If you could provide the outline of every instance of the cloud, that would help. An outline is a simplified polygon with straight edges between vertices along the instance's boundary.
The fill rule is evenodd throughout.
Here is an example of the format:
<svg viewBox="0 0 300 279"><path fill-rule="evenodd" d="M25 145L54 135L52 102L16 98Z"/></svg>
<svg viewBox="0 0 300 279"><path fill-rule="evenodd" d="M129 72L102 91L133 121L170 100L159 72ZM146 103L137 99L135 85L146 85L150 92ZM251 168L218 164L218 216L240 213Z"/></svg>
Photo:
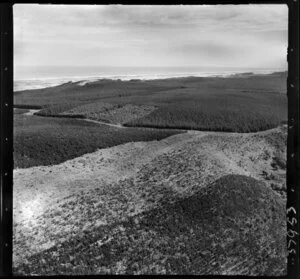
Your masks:
<svg viewBox="0 0 300 279"><path fill-rule="evenodd" d="M130 28L148 25L153 28L157 27L170 26L178 27L181 25L205 26L207 24L217 24L224 23L228 24L237 23L243 27L247 26L250 28L260 27L265 24L275 28L282 25L283 21L287 21L287 7L283 5L230 5L204 6L200 5L192 6L182 6L178 5L168 6L130 5L126 6L120 5L94 5L90 6L78 5L28 5L17 4L14 7L16 21L21 20L30 24L38 23L46 25L58 26L69 25L76 27L84 26L84 27L107 26L113 27L122 25Z"/></svg>
<svg viewBox="0 0 300 279"><path fill-rule="evenodd" d="M284 65L286 59L288 10L286 5L218 5L214 6L202 5L135 6L111 5L57 5L15 4L14 8L15 64L20 65L85 65L95 66L100 65L129 66L195 66L199 64L206 64L234 66L240 65L252 67L258 66L273 67Z"/></svg>

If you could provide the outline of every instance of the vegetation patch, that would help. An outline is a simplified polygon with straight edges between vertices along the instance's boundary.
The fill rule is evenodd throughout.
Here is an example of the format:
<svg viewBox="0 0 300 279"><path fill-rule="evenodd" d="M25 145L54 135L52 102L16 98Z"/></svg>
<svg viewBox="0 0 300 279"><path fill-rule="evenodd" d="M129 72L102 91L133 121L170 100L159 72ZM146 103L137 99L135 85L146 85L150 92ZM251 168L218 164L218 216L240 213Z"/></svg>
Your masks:
<svg viewBox="0 0 300 279"><path fill-rule="evenodd" d="M46 116L52 116L68 111L68 114L83 115L88 118L115 123L124 123L128 126L141 127L191 129L236 132L252 132L265 130L276 127L287 120L286 73L279 73L272 75L248 75L225 78L210 77L206 78L197 77L156 80L150 80L138 82L126 81L100 80L95 82L91 82L81 86L76 83L67 83L62 85L44 89L17 92L14 96L16 104L46 106L48 107L39 114Z"/></svg>
<svg viewBox="0 0 300 279"><path fill-rule="evenodd" d="M28 261L14 268L14 275L48 275L61 274L65 275L102 274L166 274L173 275L177 274L249 275L253 276L272 275L286 275L286 241L285 236L286 226L284 201L262 182L249 177L238 175L229 175L221 178L214 183L189 197L178 199L172 203L159 203L158 207L149 211L130 217L123 221L89 228L76 235L70 237L60 244L42 252L32 256ZM89 212L87 203L83 200L86 212Z"/></svg>
<svg viewBox="0 0 300 279"><path fill-rule="evenodd" d="M21 91L14 94L15 103L20 106L14 115L14 158L15 168L55 165L51 168L42 167L16 171L18 184L15 188L28 206L18 204L20 223L14 222L14 247L22 260L14 268L14 275L156 274L275 275L286 275L286 230L285 199L286 135L279 128L272 132L247 135L191 132L159 142L129 144L95 154L86 154L97 150L129 142L158 140L183 132L175 129L189 129L240 132L260 131L274 127L287 120L286 75L247 75L242 77L220 78L181 78L147 81L123 81L101 80L84 84L70 83L44 89ZM121 122L128 126L120 128L74 119L81 117L114 123ZM43 117L22 114L27 109L42 109L38 114ZM250 174L264 183L244 175L224 175L229 173ZM58 164L85 154L83 158L79 158L62 165Z"/></svg>
<svg viewBox="0 0 300 279"><path fill-rule="evenodd" d="M114 104L99 102L76 107L63 113L59 114L64 116L77 115L81 115L89 119L111 123L122 124L133 120L138 119L147 115L154 111L156 108L155 106L137 105L125 104L127 105Z"/></svg>
<svg viewBox="0 0 300 279"><path fill-rule="evenodd" d="M229 103L229 100L225 100L226 94L224 96L214 100L192 101L186 101L182 103L166 105L163 106L144 117L129 122L124 125L128 126L162 128L175 128L214 131L239 132L245 133L261 131L276 127L281 124L281 120L285 117L286 110L282 108L263 105L256 103L248 104L244 101L233 102Z"/></svg>
<svg viewBox="0 0 300 279"><path fill-rule="evenodd" d="M159 140L175 134L181 133L183 131L175 131L152 129L141 129L131 128L121 129L82 121L74 119L66 119L60 118L28 116L17 114L14 117L14 168L26 168L34 166L58 164L67 160L80 156L84 154L93 152L101 148L106 148L125 143L127 142Z"/></svg>
<svg viewBox="0 0 300 279"><path fill-rule="evenodd" d="M33 105L27 104L29 105L25 104L14 104L13 107L19 109L42 109L43 107L44 106L37 105Z"/></svg>
<svg viewBox="0 0 300 279"><path fill-rule="evenodd" d="M62 103L63 104L53 105L49 106L36 113L35 114L35 115L42 116L48 116L52 117L59 116L59 114L74 107L74 104L70 104ZM76 118L78 116L77 114Z"/></svg>

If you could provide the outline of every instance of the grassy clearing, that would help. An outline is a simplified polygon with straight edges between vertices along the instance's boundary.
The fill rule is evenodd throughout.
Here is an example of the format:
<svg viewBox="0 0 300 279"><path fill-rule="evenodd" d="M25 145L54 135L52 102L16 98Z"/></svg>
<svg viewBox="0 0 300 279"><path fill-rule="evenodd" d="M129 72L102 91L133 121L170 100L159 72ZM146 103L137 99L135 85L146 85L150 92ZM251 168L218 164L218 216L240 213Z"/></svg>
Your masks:
<svg viewBox="0 0 300 279"><path fill-rule="evenodd" d="M21 265L14 269L14 275L45 274L49 275L62 274L66 275L109 274L181 274L250 275L254 276L265 275L286 275L285 205L282 199L263 183L249 177L238 175L226 175L190 197L177 199L174 203L159 203L158 207L147 212L127 218L126 220L84 230L75 236L70 237L59 245L32 256L27 263ZM86 215L86 220L98 214L101 221L102 208L94 208L93 204L98 202L96 197L103 194L100 189L95 189L94 195L80 196L80 202L69 203L64 209L74 213L73 208L81 206ZM119 195L123 196L120 190ZM55 216L55 212L50 213Z"/></svg>
<svg viewBox="0 0 300 279"><path fill-rule="evenodd" d="M88 153L93 152L98 149L110 147L128 142L137 141L144 141L159 140L174 134L180 133L180 131L173 131L131 128L125 129L120 129L81 121L73 119L51 118L31 116L26 116L18 114L14 116L14 168L25 168L34 166L58 164L62 162L82 155Z"/></svg>
<svg viewBox="0 0 300 279"><path fill-rule="evenodd" d="M111 123L118 123L123 124L130 121L141 118L149 114L154 111L157 107L151 106L125 104L127 105L114 104L99 102L93 103L76 107L70 110L65 111L59 115L68 116L80 115L89 119L108 122Z"/></svg>

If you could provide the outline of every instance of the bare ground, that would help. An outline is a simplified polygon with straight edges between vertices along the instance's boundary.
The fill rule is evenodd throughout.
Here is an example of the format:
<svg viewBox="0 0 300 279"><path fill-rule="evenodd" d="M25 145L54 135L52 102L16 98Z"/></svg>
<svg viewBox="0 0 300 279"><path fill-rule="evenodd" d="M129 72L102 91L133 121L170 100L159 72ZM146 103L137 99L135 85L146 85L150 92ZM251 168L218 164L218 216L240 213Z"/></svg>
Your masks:
<svg viewBox="0 0 300 279"><path fill-rule="evenodd" d="M267 190L257 194L258 198L264 197L268 192L273 206L284 209L285 195L285 182L286 126L267 131L247 134L233 133L191 131L158 141L146 142L134 142L96 151L58 165L14 170L14 268L16 273L25 274L55 274L48 259L62 260L59 273L63 274L102 273L158 274L171 273L185 273L187 270L177 270L176 266L189 266L192 274L207 274L213 271L217 274L279 275L285 272L284 267L278 264L284 255L276 256L277 248L269 240L264 251L271 259L259 259L259 263L249 259L245 262L240 255L226 255L226 260L219 258L223 255L218 249L209 252L208 263L195 262L200 257L183 256L181 249L175 262L175 250L169 250L162 255L159 248L153 242L178 249L171 243L188 245L190 238L178 240L181 236L181 232L171 238L155 233L154 225L149 229L139 227L139 223L157 219L160 211L154 214L155 210L160 210L173 216L178 208L171 205L205 192L218 180L231 174L247 176L259 181L263 181ZM134 268L135 262L130 257L130 253L122 258L110 258L102 248L109 247L113 252L115 242L124 243L135 236L140 247L151 241L153 256L143 255L144 263ZM241 237L235 234L231 226L227 232L222 233L222 229L212 230L205 222L200 231L195 227L187 227L196 232L196 243L202 243L197 250L205 258L205 240L209 240L212 234L218 235L220 239L230 239L230 236ZM90 260L99 257L93 268L78 260L83 253L87 246L81 245L86 238L85 234L89 236L88 246L93 255ZM251 253L250 248L243 241L237 244L239 251L244 250L245 255ZM280 225L280 232L284 231L285 221L283 217L270 225ZM172 257L172 265L179 259L181 263L172 267L168 267L167 257ZM267 265L268 261L279 268L273 273ZM253 228L258 221L248 216L247 220ZM126 249L139 251L133 241ZM254 242L267 241L259 232L260 238ZM161 223L163 229L170 223ZM253 266L259 264L260 268L256 270ZM206 269L194 268L203 265ZM169 218L165 213L162 220ZM74 245L73 239L80 239ZM182 222L175 218L172 222ZM225 250L234 242L229 242ZM222 264L217 268L214 263ZM188 252L193 247L185 248ZM75 259L68 259L74 254ZM58 263L51 263L58 268ZM88 270L83 267L89 266Z"/></svg>

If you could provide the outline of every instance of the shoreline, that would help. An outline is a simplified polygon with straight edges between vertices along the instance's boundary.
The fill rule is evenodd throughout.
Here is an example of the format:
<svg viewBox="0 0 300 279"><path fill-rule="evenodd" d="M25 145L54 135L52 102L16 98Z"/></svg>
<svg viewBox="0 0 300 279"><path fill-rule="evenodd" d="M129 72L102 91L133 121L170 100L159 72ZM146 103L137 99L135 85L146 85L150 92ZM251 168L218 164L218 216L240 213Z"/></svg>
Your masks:
<svg viewBox="0 0 300 279"><path fill-rule="evenodd" d="M98 82L103 80L112 81L121 81L123 82L138 81L142 82L149 81L188 78L228 78L258 76L264 75L265 76L277 74L283 74L287 73L287 70L278 70L274 69L272 70L250 71L241 71L243 72L235 71L212 72L194 73L188 73L166 74L147 74L125 75L114 75L84 76L64 77L38 78L18 79L14 80L14 92L21 92L27 90L45 89L62 85L69 83L76 83L80 86L84 86L88 83ZM18 83L21 83L21 85L17 86Z"/></svg>

